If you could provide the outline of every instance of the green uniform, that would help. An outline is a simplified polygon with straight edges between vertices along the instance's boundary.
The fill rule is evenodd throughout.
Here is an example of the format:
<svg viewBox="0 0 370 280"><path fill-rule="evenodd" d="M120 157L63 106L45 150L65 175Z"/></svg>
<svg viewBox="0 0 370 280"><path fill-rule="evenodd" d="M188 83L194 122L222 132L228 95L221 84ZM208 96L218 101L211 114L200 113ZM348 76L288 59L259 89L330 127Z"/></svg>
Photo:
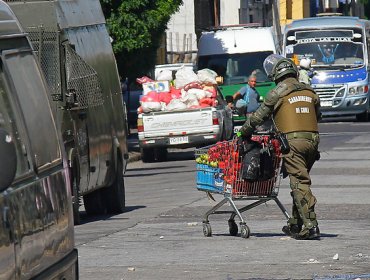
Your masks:
<svg viewBox="0 0 370 280"><path fill-rule="evenodd" d="M248 119L240 130L243 135L251 135L257 125L260 125L272 115L278 130L286 134L290 147L290 153L283 155L283 164L290 178L290 185L292 190L293 204L292 218L287 222L290 224L304 225L304 229L300 234L306 234L309 229L317 225L316 215L314 209L317 200L311 191L311 181L309 173L317 157L319 141L318 127L319 111L320 102L318 97L310 86L301 83L293 77L289 77L277 84L276 88L269 92L264 102L256 112Z"/></svg>

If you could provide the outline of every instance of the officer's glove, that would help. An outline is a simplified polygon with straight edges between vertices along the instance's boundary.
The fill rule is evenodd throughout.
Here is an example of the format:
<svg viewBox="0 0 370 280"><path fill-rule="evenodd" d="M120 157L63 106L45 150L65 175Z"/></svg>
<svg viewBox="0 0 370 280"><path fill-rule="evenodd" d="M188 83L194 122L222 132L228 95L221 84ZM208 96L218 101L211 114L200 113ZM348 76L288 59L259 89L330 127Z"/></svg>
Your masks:
<svg viewBox="0 0 370 280"><path fill-rule="evenodd" d="M237 137L242 140L250 140L251 136L252 135L247 135L241 131L238 131L236 134Z"/></svg>
<svg viewBox="0 0 370 280"><path fill-rule="evenodd" d="M237 137L237 142L239 154L243 156L254 147L254 143L251 139L252 134L245 134L241 131L238 131L236 134L238 138Z"/></svg>
<svg viewBox="0 0 370 280"><path fill-rule="evenodd" d="M239 145L243 145L247 144L251 142L251 136L253 135L247 135L242 132L243 131L238 131L236 134L238 141L237 141Z"/></svg>

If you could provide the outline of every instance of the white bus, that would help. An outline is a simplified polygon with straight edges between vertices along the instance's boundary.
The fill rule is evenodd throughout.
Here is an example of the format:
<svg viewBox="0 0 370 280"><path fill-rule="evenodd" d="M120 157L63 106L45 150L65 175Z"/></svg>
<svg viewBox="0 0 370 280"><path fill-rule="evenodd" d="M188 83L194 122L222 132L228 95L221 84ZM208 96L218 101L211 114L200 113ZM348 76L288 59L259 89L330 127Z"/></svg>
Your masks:
<svg viewBox="0 0 370 280"><path fill-rule="evenodd" d="M323 116L336 116L355 115L358 121L367 121L369 112L369 78L370 30L370 21L360 19L356 17L334 16L323 16L325 17L304 18L306 19L296 20L286 26L284 34L283 49L283 54L287 57L292 59L297 65L302 58L311 58L313 69L317 72L312 79L312 86L320 97L321 103L321 108Z"/></svg>

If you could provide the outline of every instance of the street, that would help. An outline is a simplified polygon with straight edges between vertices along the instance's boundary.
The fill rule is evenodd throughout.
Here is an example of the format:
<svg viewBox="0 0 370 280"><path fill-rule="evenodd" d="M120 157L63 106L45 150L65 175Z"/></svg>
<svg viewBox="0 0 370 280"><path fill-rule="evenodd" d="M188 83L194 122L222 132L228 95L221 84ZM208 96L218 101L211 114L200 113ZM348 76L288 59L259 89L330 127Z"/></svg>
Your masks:
<svg viewBox="0 0 370 280"><path fill-rule="evenodd" d="M82 214L82 224L75 227L76 245L79 251L80 279L122 279L126 280L167 279L370 279L370 241L369 237L370 223L370 123L359 123L352 120L341 120L333 119L320 123L321 141L320 145L321 157L312 170L312 190L318 201L316 206L321 235L321 241L298 241L285 236L280 229L287 223L284 216L273 200L243 213L251 232L250 238L246 239L240 237L240 227L238 237L230 236L227 222L229 215L210 215L213 237L204 237L202 230L202 215L216 203L195 188L195 171L194 149L170 151L167 162L145 163L139 161L129 163L125 178L127 211L121 215L90 217ZM291 202L289 183L287 179L282 179L278 197L290 214ZM252 201L242 199L237 205L247 205ZM213 195L218 202L222 199L222 195Z"/></svg>

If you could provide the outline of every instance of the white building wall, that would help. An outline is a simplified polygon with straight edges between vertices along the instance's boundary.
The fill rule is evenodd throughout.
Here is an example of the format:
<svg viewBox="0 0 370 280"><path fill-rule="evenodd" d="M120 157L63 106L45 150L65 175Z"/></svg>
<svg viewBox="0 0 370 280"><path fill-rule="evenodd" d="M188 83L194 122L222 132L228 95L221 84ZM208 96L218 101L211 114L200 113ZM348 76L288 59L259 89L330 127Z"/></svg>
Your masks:
<svg viewBox="0 0 370 280"><path fill-rule="evenodd" d="M235 25L239 24L239 18L240 0L221 0L220 3L220 25Z"/></svg>
<svg viewBox="0 0 370 280"><path fill-rule="evenodd" d="M184 0L182 5L179 11L172 16L170 21L168 24L166 33L167 37L167 52L194 52L192 55L188 54L185 57L185 62L192 62L196 59L197 44L197 40L195 32L194 5L194 0ZM170 60L169 63L173 63Z"/></svg>

